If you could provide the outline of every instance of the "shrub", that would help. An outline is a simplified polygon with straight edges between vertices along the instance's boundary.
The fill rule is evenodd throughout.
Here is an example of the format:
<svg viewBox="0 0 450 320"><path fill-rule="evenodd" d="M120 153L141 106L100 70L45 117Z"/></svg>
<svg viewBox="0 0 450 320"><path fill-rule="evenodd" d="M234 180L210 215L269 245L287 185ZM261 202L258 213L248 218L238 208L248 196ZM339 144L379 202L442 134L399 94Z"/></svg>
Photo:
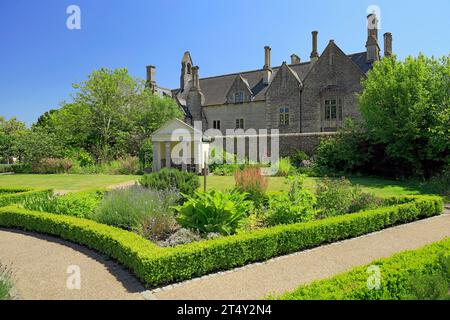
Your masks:
<svg viewBox="0 0 450 320"><path fill-rule="evenodd" d="M300 168L302 166L302 162L305 161L310 160L310 158L304 151L300 150L299 150L291 157L292 165L296 167L296 168Z"/></svg>
<svg viewBox="0 0 450 320"><path fill-rule="evenodd" d="M178 245L185 244L187 244L195 241L199 241L203 238L197 233L189 229L181 228L175 232L168 237L165 241L159 243L159 245L163 246L164 247L174 247Z"/></svg>
<svg viewBox="0 0 450 320"><path fill-rule="evenodd" d="M5 206L12 204L17 204L22 202L31 197L35 197L35 196L52 194L54 191L47 189L41 189L19 188L8 188L2 187L0 190L0 207Z"/></svg>
<svg viewBox="0 0 450 320"><path fill-rule="evenodd" d="M288 176L291 174L295 173L295 168L291 163L291 162L289 158L280 158L276 164L275 165L276 168L278 169L276 174L274 175L279 176Z"/></svg>
<svg viewBox="0 0 450 320"><path fill-rule="evenodd" d="M65 158L61 159L55 158L46 158L42 159L35 165L33 169L35 173L46 174L68 173L72 167L74 165L73 164L72 160Z"/></svg>
<svg viewBox="0 0 450 320"><path fill-rule="evenodd" d="M258 205L265 201L265 196L268 186L268 181L267 177L263 176L259 167L250 167L246 166L243 170L239 170L235 172L234 176L235 180L235 186L240 192L247 193L249 198L253 201Z"/></svg>
<svg viewBox="0 0 450 320"><path fill-rule="evenodd" d="M13 164L11 167L13 172L17 174L25 174L32 173L33 171L32 167L30 164L26 164L20 163L18 164Z"/></svg>
<svg viewBox="0 0 450 320"><path fill-rule="evenodd" d="M305 222L313 219L315 214L316 199L313 193L312 193L307 189L302 187L303 181L303 177L294 177L290 179L291 183L290 191L287 193L283 193L270 197L267 211L265 215L265 221L268 226L273 226L281 224L291 224L301 222Z"/></svg>
<svg viewBox="0 0 450 320"><path fill-rule="evenodd" d="M90 218L98 222L128 230L134 231L146 237L153 239L160 239L164 237L176 228L176 224L173 211L170 207L178 200L178 196L175 192L149 190L138 186L111 191L107 193Z"/></svg>
<svg viewBox="0 0 450 320"><path fill-rule="evenodd" d="M324 217L335 216L355 212L361 210L373 208L381 204L381 200L370 194L362 192L358 186L353 186L350 181L343 177L339 179L333 179L325 178L318 182L316 190L317 200L317 206L319 210L319 216Z"/></svg>
<svg viewBox="0 0 450 320"><path fill-rule="evenodd" d="M439 194L449 197L450 197L450 166L444 168L442 172L436 175L423 184L422 182L421 188L428 193Z"/></svg>
<svg viewBox="0 0 450 320"><path fill-rule="evenodd" d="M196 242L167 249L161 248L140 236L134 233L88 220L74 217L26 210L13 206L0 208L0 225L9 228L14 227L49 234L84 245L116 259L130 269L144 282L150 287L188 279L219 270L225 270L258 261L263 261L279 255L287 254L317 246L377 231L390 226L436 215L442 213L442 201L441 197L425 196L412 197L402 198L406 203L317 221L281 226L205 241Z"/></svg>
<svg viewBox="0 0 450 320"><path fill-rule="evenodd" d="M241 170L243 169L244 165L240 164L218 164L220 165L215 165L209 168L214 175L221 176L232 176L236 171Z"/></svg>
<svg viewBox="0 0 450 320"><path fill-rule="evenodd" d="M450 237L418 250L402 252L391 257L374 261L369 265L355 268L350 271L335 276L331 278L317 281L310 284L301 286L292 292L287 293L277 298L285 300L384 300L401 299L410 296L416 291L415 287L421 292L424 284L411 283L411 277L415 275L421 275L426 277L420 281L432 281L436 284L435 279L436 275L442 274L441 256L449 257L450 249ZM378 290L368 288L367 283L368 276L367 269L371 265L375 265L379 267L382 275L380 286ZM425 292L422 296L429 296L429 292ZM438 291L437 288L433 288L432 292Z"/></svg>
<svg viewBox="0 0 450 320"><path fill-rule="evenodd" d="M158 172L153 173L149 174L145 174L139 181L142 186L148 188L159 190L167 190L171 191L176 190L185 195L193 195L200 186L199 178L196 174L175 169L164 168Z"/></svg>
<svg viewBox="0 0 450 320"><path fill-rule="evenodd" d="M339 130L337 135L321 140L316 151L316 167L317 172L323 175L330 175L342 173L356 172L363 171L371 158L371 154L364 131L354 124L352 120L348 119L343 128Z"/></svg>
<svg viewBox="0 0 450 320"><path fill-rule="evenodd" d="M85 190L87 191L69 193L65 195L43 194L39 194L29 197L22 202L21 206L29 210L53 213L56 214L70 215L82 218L88 218L99 204L103 197L105 192L104 190Z"/></svg>
<svg viewBox="0 0 450 320"><path fill-rule="evenodd" d="M11 294L12 284L12 274L9 268L8 268L0 263L0 300L8 300L12 298Z"/></svg>
<svg viewBox="0 0 450 320"><path fill-rule="evenodd" d="M136 174L139 172L140 168L139 157L128 156L127 157L121 158L117 161L119 161L120 168L119 166L118 173L120 174L127 175L131 175Z"/></svg>
<svg viewBox="0 0 450 320"><path fill-rule="evenodd" d="M12 165L6 164L0 164L0 173L9 173L13 172L13 170Z"/></svg>
<svg viewBox="0 0 450 320"><path fill-rule="evenodd" d="M196 192L195 197L187 197L187 201L182 205L175 207L176 211L178 212L177 221L184 227L196 230L203 234L217 232L223 235L230 235L235 233L241 220L245 217L252 203L246 200L246 194L235 190L228 192L222 192L215 190L211 190L207 192Z"/></svg>

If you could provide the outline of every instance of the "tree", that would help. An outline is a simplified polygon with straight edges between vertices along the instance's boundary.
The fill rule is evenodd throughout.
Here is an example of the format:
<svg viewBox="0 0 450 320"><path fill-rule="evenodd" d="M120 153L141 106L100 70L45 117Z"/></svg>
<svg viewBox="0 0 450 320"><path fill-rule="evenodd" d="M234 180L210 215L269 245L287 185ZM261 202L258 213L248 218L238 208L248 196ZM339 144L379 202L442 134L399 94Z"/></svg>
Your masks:
<svg viewBox="0 0 450 320"><path fill-rule="evenodd" d="M15 118L11 118L10 120L6 120L5 118L0 116L0 161L9 163L12 157L19 157L20 154L19 149L19 139L26 134L27 130L25 123L19 121Z"/></svg>
<svg viewBox="0 0 450 320"><path fill-rule="evenodd" d="M88 110L86 115L90 118L86 120L89 125L89 147L94 156L100 161L106 161L125 154L137 154L144 140L165 121L176 116L180 116L181 112L174 100L153 95L145 86L144 81L132 78L126 69L101 69L92 72L87 81L74 85L78 91L75 96L73 104L79 108Z"/></svg>
<svg viewBox="0 0 450 320"><path fill-rule="evenodd" d="M422 175L429 176L437 172L446 164L450 164L450 56L439 59L428 58L420 54L417 58L409 57L403 62L399 61L394 57L390 58L385 58L380 62L375 64L373 69L369 73L367 79L363 81L363 91L359 98L359 104L368 138L374 144L383 148L383 152L391 161L391 165L395 166L405 175Z"/></svg>

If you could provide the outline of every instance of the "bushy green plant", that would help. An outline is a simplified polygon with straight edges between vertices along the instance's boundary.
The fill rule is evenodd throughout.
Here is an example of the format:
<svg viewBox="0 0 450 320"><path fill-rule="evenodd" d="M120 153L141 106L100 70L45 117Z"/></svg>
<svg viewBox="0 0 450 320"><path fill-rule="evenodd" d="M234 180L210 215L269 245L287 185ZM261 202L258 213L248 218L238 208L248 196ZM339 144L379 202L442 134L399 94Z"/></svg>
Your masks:
<svg viewBox="0 0 450 320"><path fill-rule="evenodd" d="M275 163L275 167L277 168L276 176L288 176L295 173L295 168L291 163L290 158L281 158Z"/></svg>
<svg viewBox="0 0 450 320"><path fill-rule="evenodd" d="M281 224L289 224L309 221L314 218L315 212L316 199L313 193L307 189L303 187L303 176L295 176L288 180L291 185L288 193L282 193L269 197L269 202L267 211L265 215L265 221L268 226L273 226Z"/></svg>
<svg viewBox="0 0 450 320"><path fill-rule="evenodd" d="M444 168L442 172L436 175L427 181L421 184L421 188L428 193L435 194L440 194L444 196L450 197L450 164L449 166Z"/></svg>
<svg viewBox="0 0 450 320"><path fill-rule="evenodd" d="M335 216L367 209L373 208L381 204L381 200L370 194L362 192L358 186L353 186L351 182L343 177L339 179L331 179L326 177L318 182L316 190L317 202L317 209L318 207L320 217L326 217Z"/></svg>
<svg viewBox="0 0 450 320"><path fill-rule="evenodd" d="M41 189L19 188L6 188L2 187L0 194L0 207L5 206L12 204L18 204L23 202L30 198L37 196L45 196L54 192L48 189Z"/></svg>
<svg viewBox="0 0 450 320"><path fill-rule="evenodd" d="M35 211L48 212L56 214L70 215L82 218L88 218L99 204L103 197L105 192L104 190L84 190L86 191L69 193L64 195L55 195L50 193L44 194L39 194L32 196L26 198L21 204L24 208Z"/></svg>
<svg viewBox="0 0 450 320"><path fill-rule="evenodd" d="M258 207L264 203L266 199L266 193L268 186L268 178L262 175L260 168L255 166L246 166L243 170L239 170L234 173L235 183L235 188L241 192L246 193L249 199L253 201Z"/></svg>
<svg viewBox="0 0 450 320"><path fill-rule="evenodd" d="M297 168L301 167L302 162L310 159L310 158L305 152L301 150L297 150L293 156L291 158L292 165L296 167Z"/></svg>
<svg viewBox="0 0 450 320"><path fill-rule="evenodd" d="M35 165L33 169L35 173L46 174L68 173L72 167L73 163L71 159L65 158L60 159L56 158L43 158Z"/></svg>
<svg viewBox="0 0 450 320"><path fill-rule="evenodd" d="M198 177L196 174L184 171L177 170L177 169L164 168L157 172L143 175L139 181L139 183L144 187L159 190L167 190L171 191L176 190L185 195L193 195L200 186L200 182Z"/></svg>
<svg viewBox="0 0 450 320"><path fill-rule="evenodd" d="M230 235L235 233L242 219L245 217L251 206L251 202L246 199L246 194L236 190L225 192L218 191L214 189L206 192L196 192L194 197L187 196L187 201L182 205L175 207L175 210L178 212L177 221L184 227L196 230L203 234L215 232L225 235Z"/></svg>
<svg viewBox="0 0 450 320"><path fill-rule="evenodd" d="M243 169L244 165L240 164L218 164L211 167L209 167L211 172L215 175L220 176L231 176L238 170L239 170Z"/></svg>
<svg viewBox="0 0 450 320"><path fill-rule="evenodd" d="M0 300L8 300L12 298L11 294L12 284L12 275L11 270L4 265L0 262Z"/></svg>
<svg viewBox="0 0 450 320"><path fill-rule="evenodd" d="M131 175L136 174L140 171L139 157L127 156L127 157L123 157L118 160L120 165L118 172L120 174L127 175Z"/></svg>
<svg viewBox="0 0 450 320"><path fill-rule="evenodd" d="M130 188L114 190L107 193L90 218L98 222L128 230L134 231L146 237L153 239L161 239L177 227L172 207L178 199L179 196L175 192L150 190L139 186L135 186Z"/></svg>

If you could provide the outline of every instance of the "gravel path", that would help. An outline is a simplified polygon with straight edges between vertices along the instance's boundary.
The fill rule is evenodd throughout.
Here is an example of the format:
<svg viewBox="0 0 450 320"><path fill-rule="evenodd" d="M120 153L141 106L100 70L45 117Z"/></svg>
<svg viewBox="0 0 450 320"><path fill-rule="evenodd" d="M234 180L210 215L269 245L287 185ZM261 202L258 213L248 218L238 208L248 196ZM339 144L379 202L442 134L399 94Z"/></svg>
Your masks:
<svg viewBox="0 0 450 320"><path fill-rule="evenodd" d="M25 232L0 229L0 261L9 266L13 272L15 291L19 299L69 299L144 299L142 293L145 289L132 275L116 263L95 252L78 245L49 236L33 234ZM76 268L70 270L70 266L78 266L81 274L80 290L67 288L68 279ZM76 281L68 281L72 288L77 285Z"/></svg>
<svg viewBox="0 0 450 320"><path fill-rule="evenodd" d="M301 284L328 277L347 271L356 266L367 264L376 259L390 256L398 252L410 249L415 249L450 236L450 216L448 208L444 215L388 229L375 233L309 250L238 269L232 272L221 273L189 281L179 285L157 289L147 294L154 299L217 299L221 300L260 299L271 293L282 293L289 290L293 290Z"/></svg>

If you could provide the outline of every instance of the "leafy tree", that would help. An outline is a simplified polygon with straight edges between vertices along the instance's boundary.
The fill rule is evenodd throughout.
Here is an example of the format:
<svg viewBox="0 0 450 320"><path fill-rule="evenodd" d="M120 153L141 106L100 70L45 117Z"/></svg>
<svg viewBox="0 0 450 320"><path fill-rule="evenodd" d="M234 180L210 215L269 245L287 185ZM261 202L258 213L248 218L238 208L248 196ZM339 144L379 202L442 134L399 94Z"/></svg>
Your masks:
<svg viewBox="0 0 450 320"><path fill-rule="evenodd" d="M17 157L20 155L19 150L19 141L22 136L26 134L27 130L25 123L19 121L15 118L11 118L10 120L6 120L5 118L0 116L0 160L8 163L12 157Z"/></svg>
<svg viewBox="0 0 450 320"><path fill-rule="evenodd" d="M424 175L429 176L440 170L450 158L450 56L444 57L440 59L428 58L420 54L417 58L409 57L403 62L399 61L395 58L386 58L374 65L367 78L363 83L363 91L359 98L359 103L368 137L371 142L381 148L385 156L392 160L390 164L396 166L404 175Z"/></svg>

